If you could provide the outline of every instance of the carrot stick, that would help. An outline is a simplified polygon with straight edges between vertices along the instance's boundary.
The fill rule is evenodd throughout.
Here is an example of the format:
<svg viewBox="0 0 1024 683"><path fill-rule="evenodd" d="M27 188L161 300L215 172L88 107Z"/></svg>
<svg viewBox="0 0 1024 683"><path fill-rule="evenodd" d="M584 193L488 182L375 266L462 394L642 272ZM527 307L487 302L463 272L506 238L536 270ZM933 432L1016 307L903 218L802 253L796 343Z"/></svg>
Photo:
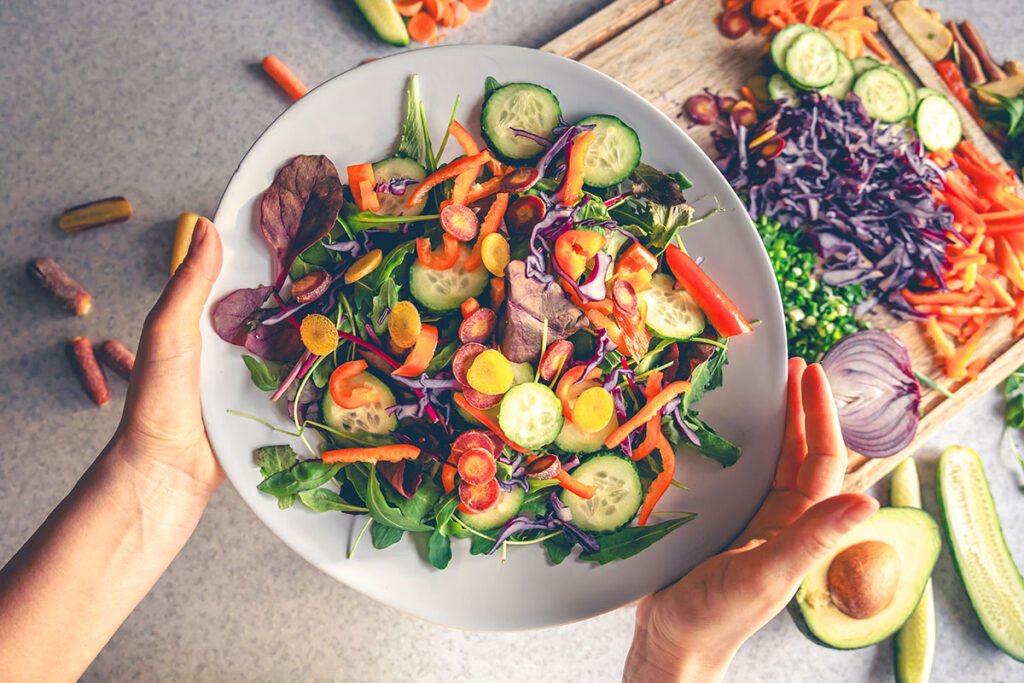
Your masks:
<svg viewBox="0 0 1024 683"><path fill-rule="evenodd" d="M449 456L442 468L442 483L445 493L450 493L455 487L455 476L457 472L457 468L456 464L452 462L452 456Z"/></svg>
<svg viewBox="0 0 1024 683"><path fill-rule="evenodd" d="M470 189L466 198L466 203L470 204L497 192L500 188L501 177L493 177L481 183L474 184Z"/></svg>
<svg viewBox="0 0 1024 683"><path fill-rule="evenodd" d="M477 169L490 159L490 154L485 150L476 154L458 159L450 163L426 177L416 188L407 201L407 207L412 207L424 199L429 191L438 184L472 169Z"/></svg>
<svg viewBox="0 0 1024 683"><path fill-rule="evenodd" d="M651 399L633 416L610 434L605 440L605 444L609 449L617 446L631 433L640 426L656 415L660 413L661 409L673 398L689 390L690 386L689 382L683 381L676 381L669 384Z"/></svg>
<svg viewBox="0 0 1024 683"><path fill-rule="evenodd" d="M460 392L457 392L452 395L455 403L471 414L475 418L493 432L514 450L521 453L528 451L510 440L504 433L496 422L485 412L473 406L466 400L464 395Z"/></svg>
<svg viewBox="0 0 1024 683"><path fill-rule="evenodd" d="M989 293L997 300L1004 305L1014 307L1016 303L1011 296L999 282L982 275L978 275L977 281L980 287Z"/></svg>
<svg viewBox="0 0 1024 683"><path fill-rule="evenodd" d="M963 306L948 305L920 305L916 307L921 313L928 314L936 314L944 316L961 316L972 317L1003 314L1013 309L1010 307Z"/></svg>
<svg viewBox="0 0 1024 683"><path fill-rule="evenodd" d="M556 476L560 485L567 490L584 499L591 499L596 494L597 490L596 486L584 484L573 477L562 468Z"/></svg>
<svg viewBox="0 0 1024 683"><path fill-rule="evenodd" d="M966 341L955 353L949 360L947 364L947 376L954 380L959 381L967 378L967 365L970 359L977 347L989 324L988 319L979 323L977 328Z"/></svg>
<svg viewBox="0 0 1024 683"><path fill-rule="evenodd" d="M973 294L968 294L953 291L947 292L936 292L916 293L909 290L902 290L903 296L912 304L943 304L970 305L976 301L977 296Z"/></svg>
<svg viewBox="0 0 1024 683"><path fill-rule="evenodd" d="M411 459L417 457L421 451L420 447L408 444L395 444L382 446L339 449L327 451L321 454L322 461L329 464L338 463L369 462L376 462L380 461L395 462Z"/></svg>
<svg viewBox="0 0 1024 683"><path fill-rule="evenodd" d="M293 100L298 100L308 92L308 88L275 56L269 55L262 60L262 66L265 72L281 87L291 96Z"/></svg>
<svg viewBox="0 0 1024 683"><path fill-rule="evenodd" d="M633 453L632 459L636 461L646 457L658 444L663 435L661 431L661 417L659 412L647 422L645 439ZM652 371L644 388L644 396L649 399L654 397L661 389L663 373L659 371Z"/></svg>

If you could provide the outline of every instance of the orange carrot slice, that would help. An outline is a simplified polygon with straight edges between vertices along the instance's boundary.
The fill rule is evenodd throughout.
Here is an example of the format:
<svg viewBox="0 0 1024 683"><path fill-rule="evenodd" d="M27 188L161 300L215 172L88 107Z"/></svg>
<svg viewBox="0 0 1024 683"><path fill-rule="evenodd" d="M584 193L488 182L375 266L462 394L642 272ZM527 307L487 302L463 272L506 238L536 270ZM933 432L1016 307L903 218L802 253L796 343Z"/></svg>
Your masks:
<svg viewBox="0 0 1024 683"><path fill-rule="evenodd" d="M411 17L419 13L423 5L423 0L396 0L395 3L396 8L401 15L405 17Z"/></svg>
<svg viewBox="0 0 1024 683"><path fill-rule="evenodd" d="M437 33L436 19L426 12L421 11L411 17L407 24L407 29L410 36L413 40L423 43L428 43Z"/></svg>

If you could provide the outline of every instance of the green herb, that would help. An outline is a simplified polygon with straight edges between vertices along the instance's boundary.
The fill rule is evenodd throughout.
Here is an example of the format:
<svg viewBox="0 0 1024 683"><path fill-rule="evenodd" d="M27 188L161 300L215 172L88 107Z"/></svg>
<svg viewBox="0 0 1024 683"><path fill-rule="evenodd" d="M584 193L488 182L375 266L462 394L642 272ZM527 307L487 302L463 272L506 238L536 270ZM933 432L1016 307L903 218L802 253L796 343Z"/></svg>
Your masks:
<svg viewBox="0 0 1024 683"><path fill-rule="evenodd" d="M428 128L426 121L425 110L421 101L419 104L419 112L424 142L424 164L429 175L437 170L437 160L434 154Z"/></svg>
<svg viewBox="0 0 1024 683"><path fill-rule="evenodd" d="M715 348L710 357L695 367L692 372L689 380L691 388L683 396L681 409L685 412L690 412L693 404L700 400L705 393L723 385L723 368L728 362L726 348Z"/></svg>
<svg viewBox="0 0 1024 683"><path fill-rule="evenodd" d="M981 109L981 113L984 119L995 126L997 132L1002 133L1006 140L1003 149L1005 157L1019 170L1024 166L1024 96L1018 95L1011 98L995 93L987 92L998 100L998 104L986 106ZM979 90L986 92L983 86Z"/></svg>
<svg viewBox="0 0 1024 683"><path fill-rule="evenodd" d="M566 559L570 554L574 546L573 542L567 539L564 534L559 534L543 540L543 545L550 561L554 565L558 565Z"/></svg>
<svg viewBox="0 0 1024 683"><path fill-rule="evenodd" d="M488 553L494 544L494 540L482 535L473 535L471 539L470 553L473 555L483 555Z"/></svg>
<svg viewBox="0 0 1024 683"><path fill-rule="evenodd" d="M675 177L665 173L645 163L640 163L632 173L629 179L632 184L635 195L643 197L655 204L666 206L672 206L684 204L685 200L679 180Z"/></svg>
<svg viewBox="0 0 1024 683"><path fill-rule="evenodd" d="M1005 381L1003 385L1005 413L1005 423L1008 428L1019 429L1024 428L1024 365L1012 373Z"/></svg>
<svg viewBox="0 0 1024 683"><path fill-rule="evenodd" d="M939 384L934 380L914 370L913 373L918 382L938 392L948 398L952 398L953 394Z"/></svg>
<svg viewBox="0 0 1024 683"><path fill-rule="evenodd" d="M812 276L819 260L803 231L783 227L779 222L760 216L756 224L775 272L783 304L790 356L804 357L808 362L819 361L826 351L846 335L854 333L863 327L854 316L855 306L866 299L862 286L831 287Z"/></svg>
<svg viewBox="0 0 1024 683"><path fill-rule="evenodd" d="M418 519L413 519L405 515L402 510L391 506L385 498L376 475L375 465L371 465L368 476L367 494L365 500L370 513L375 522L410 531L428 531L432 528L424 524Z"/></svg>
<svg viewBox="0 0 1024 683"><path fill-rule="evenodd" d="M312 371L312 375L311 379L316 387L322 389L327 386L330 377L334 368L334 363L319 363Z"/></svg>
<svg viewBox="0 0 1024 683"><path fill-rule="evenodd" d="M671 532L696 517L696 513L687 513L677 518L652 525L641 527L626 527L618 531L597 537L601 548L597 553L585 553L580 556L579 560L596 562L602 565L615 560L628 558L642 551Z"/></svg>
<svg viewBox="0 0 1024 683"><path fill-rule="evenodd" d="M395 544L401 540L405 532L404 530L374 521L371 527L371 535L374 548L381 550Z"/></svg>
<svg viewBox="0 0 1024 683"><path fill-rule="evenodd" d="M439 499L435 505L434 510L434 516L437 531L442 534L447 534L452 533L450 523L457 508L460 502L456 492L452 491Z"/></svg>
<svg viewBox="0 0 1024 683"><path fill-rule="evenodd" d="M462 344L460 340L456 338L441 348L430 362L426 368L425 373L430 376L447 367Z"/></svg>
<svg viewBox="0 0 1024 683"><path fill-rule="evenodd" d="M495 78L489 75L485 80L485 97L490 94L494 91L502 87L502 84Z"/></svg>
<svg viewBox="0 0 1024 683"><path fill-rule="evenodd" d="M375 271L374 290L380 290L383 286L385 282L392 278L392 274L403 262L408 255L415 252L415 240L407 240L394 247L384 258L381 263Z"/></svg>
<svg viewBox="0 0 1024 683"><path fill-rule="evenodd" d="M424 138L423 133L423 122L419 114L421 103L418 74L413 74L408 78L405 96L405 104L406 108L397 149L397 154L416 161L421 161L423 157Z"/></svg>
<svg viewBox="0 0 1024 683"><path fill-rule="evenodd" d="M261 476L265 479L273 475L291 468L297 460L297 455L291 447L286 445L260 447L256 452L256 460L259 467ZM294 493L277 496L280 509L287 509L293 505L295 498Z"/></svg>
<svg viewBox="0 0 1024 683"><path fill-rule="evenodd" d="M427 546L428 550L428 559L431 565L437 569L442 570L447 567L452 557L451 545L449 537L435 529L429 537Z"/></svg>
<svg viewBox="0 0 1024 683"><path fill-rule="evenodd" d="M451 126L456 117L460 102L460 96L457 94L452 110L449 121L439 147L435 156L438 161L443 154L450 136L450 132Z"/></svg>
<svg viewBox="0 0 1024 683"><path fill-rule="evenodd" d="M341 468L341 464L330 464L315 460L308 460L298 462L288 469L276 472L268 476L257 487L260 491L279 497L285 495L291 495L303 491L317 488L331 479Z"/></svg>
<svg viewBox="0 0 1024 683"><path fill-rule="evenodd" d="M387 316L383 316L384 310L393 308L398 301L398 289L393 279L389 279L385 280L379 290L372 298L371 323L374 330L378 335L382 334L387 328Z"/></svg>
<svg viewBox="0 0 1024 683"><path fill-rule="evenodd" d="M692 448L702 455L715 461L723 467L728 467L734 465L742 454L742 449L716 433L698 417L696 412L684 413L684 421L698 437L701 445L693 445L678 426L672 416L666 416L662 418L662 430L669 442L676 446L681 444Z"/></svg>
<svg viewBox="0 0 1024 683"><path fill-rule="evenodd" d="M344 512L367 512L367 508L353 505L344 500L338 493L326 488L318 488L310 490L300 491L297 494L300 501L308 508L317 512L337 511Z"/></svg>

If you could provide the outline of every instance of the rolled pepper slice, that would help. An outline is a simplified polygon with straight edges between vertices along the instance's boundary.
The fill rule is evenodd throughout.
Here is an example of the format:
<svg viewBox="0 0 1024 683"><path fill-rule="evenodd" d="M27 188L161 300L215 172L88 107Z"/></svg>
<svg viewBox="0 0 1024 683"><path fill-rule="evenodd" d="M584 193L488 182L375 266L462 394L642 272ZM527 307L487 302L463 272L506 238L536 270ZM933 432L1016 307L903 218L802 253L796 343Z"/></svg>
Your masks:
<svg viewBox="0 0 1024 683"><path fill-rule="evenodd" d="M569 230L558 237L555 246L555 257L561 267L570 277L577 279L584 273L587 261L595 257L598 252L607 244L607 239L603 234L589 230Z"/></svg>
<svg viewBox="0 0 1024 683"><path fill-rule="evenodd" d="M669 245L665 253L667 263L677 281L697 303L717 332L726 338L751 332L753 328L736 306L696 263L689 255L675 245Z"/></svg>

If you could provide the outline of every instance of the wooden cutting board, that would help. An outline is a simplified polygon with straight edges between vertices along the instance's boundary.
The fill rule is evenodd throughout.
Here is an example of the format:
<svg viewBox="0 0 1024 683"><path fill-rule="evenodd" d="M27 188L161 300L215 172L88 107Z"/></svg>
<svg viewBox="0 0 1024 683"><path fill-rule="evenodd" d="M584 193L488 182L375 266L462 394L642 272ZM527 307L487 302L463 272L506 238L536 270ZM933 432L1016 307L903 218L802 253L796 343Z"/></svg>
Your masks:
<svg viewBox="0 0 1024 683"><path fill-rule="evenodd" d="M722 93L736 94L749 77L760 71L767 41L764 35L753 30L738 40L723 38L712 19L722 11L718 0L618 0L541 48L571 58L601 71L633 89L672 118L714 159L709 126L691 126L682 113L682 102L707 87ZM979 346L976 357L987 356L992 360L973 383L957 383L946 379L917 323L901 322L882 313L872 318L873 327L894 331L910 348L914 368L953 393L952 399L922 386L922 419L914 442L904 451L887 459L868 460L852 452L843 490L862 491L876 483L941 426L1024 363L1024 342L1011 338L1011 320L1005 315L992 325ZM875 0L868 10L879 25L886 46L894 56L894 61L926 86L946 92L960 112L965 136L990 158L1005 164L995 147L951 95L928 60L904 32L881 0Z"/></svg>

